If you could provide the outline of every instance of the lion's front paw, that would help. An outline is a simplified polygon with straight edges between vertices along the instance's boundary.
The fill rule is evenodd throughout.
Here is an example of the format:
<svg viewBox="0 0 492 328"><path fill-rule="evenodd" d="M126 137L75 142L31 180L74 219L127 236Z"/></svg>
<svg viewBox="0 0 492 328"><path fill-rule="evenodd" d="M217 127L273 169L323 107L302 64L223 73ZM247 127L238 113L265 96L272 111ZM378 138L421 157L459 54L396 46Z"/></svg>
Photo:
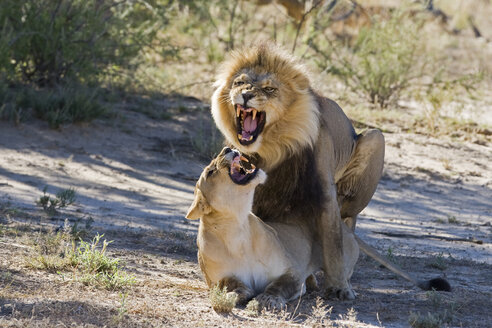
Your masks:
<svg viewBox="0 0 492 328"><path fill-rule="evenodd" d="M325 294L327 298L337 298L344 301L347 300L353 300L357 297L356 296L355 292L350 287L346 288L342 288L330 287L326 289L326 293Z"/></svg>
<svg viewBox="0 0 492 328"><path fill-rule="evenodd" d="M256 299L261 307L265 308L269 310L280 310L285 307L286 303L286 301L283 297L262 293L256 297Z"/></svg>

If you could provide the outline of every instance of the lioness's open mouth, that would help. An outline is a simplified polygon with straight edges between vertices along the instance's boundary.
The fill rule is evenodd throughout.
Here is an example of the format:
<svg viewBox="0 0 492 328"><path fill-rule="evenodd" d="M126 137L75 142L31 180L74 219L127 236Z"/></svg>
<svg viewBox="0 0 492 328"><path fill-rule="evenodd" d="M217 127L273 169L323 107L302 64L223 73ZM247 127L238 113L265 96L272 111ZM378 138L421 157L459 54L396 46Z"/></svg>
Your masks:
<svg viewBox="0 0 492 328"><path fill-rule="evenodd" d="M235 155L231 161L229 174L232 181L237 184L244 185L248 183L257 175L258 169L244 157L240 155L241 154L235 150Z"/></svg>
<svg viewBox="0 0 492 328"><path fill-rule="evenodd" d="M266 112L259 111L255 108L246 108L239 104L235 104L236 113L237 129L238 133L237 137L241 145L248 145L256 141L257 137L262 131L265 124Z"/></svg>

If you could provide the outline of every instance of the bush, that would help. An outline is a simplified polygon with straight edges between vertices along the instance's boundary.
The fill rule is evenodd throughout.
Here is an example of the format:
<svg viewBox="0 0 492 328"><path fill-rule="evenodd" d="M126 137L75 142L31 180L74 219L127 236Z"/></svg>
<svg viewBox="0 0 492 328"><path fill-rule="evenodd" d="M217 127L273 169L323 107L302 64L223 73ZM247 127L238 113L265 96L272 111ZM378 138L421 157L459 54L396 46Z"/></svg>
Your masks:
<svg viewBox="0 0 492 328"><path fill-rule="evenodd" d="M353 45L347 47L338 42L320 38L316 32L310 36L308 43L318 56L325 60L317 60L318 67L338 77L353 91L359 94L380 107L386 107L395 102L403 90L409 87L411 80L422 76L423 69L418 59L420 24L406 16L405 11L394 12L389 20L375 19L371 27L362 29Z"/></svg>
<svg viewBox="0 0 492 328"><path fill-rule="evenodd" d="M12 71L23 83L32 83L39 86L52 86L67 80L91 81L98 77L108 65L124 65L137 55L141 47L142 35L134 29L127 27L124 19L126 12L117 10L126 3L107 0L3 0L0 15L0 24L3 28L0 45L8 45L0 54L0 64L4 71L10 72L10 80L13 80Z"/></svg>
<svg viewBox="0 0 492 328"><path fill-rule="evenodd" d="M143 49L150 46L158 33L166 23L167 0L144 1L90 0L3 0L0 12L0 118L8 118L19 122L27 112L32 111L37 116L48 121L52 127L58 127L61 123L89 120L104 113L105 109L99 100L99 92L95 86L104 83L110 84L115 77L138 64L138 58Z"/></svg>
<svg viewBox="0 0 492 328"><path fill-rule="evenodd" d="M58 128L61 124L74 122L89 121L107 112L107 107L102 101L102 89L98 88L92 88L76 83L72 83L64 85L58 85L51 88L36 89L28 86L18 85L10 88L0 82L0 119L14 120L17 124L24 119L32 114L42 119L47 121L52 128Z"/></svg>
<svg viewBox="0 0 492 328"><path fill-rule="evenodd" d="M47 121L52 128L58 128L61 124L65 123L87 121L100 116L106 112L106 108L99 99L100 93L100 89L93 89L80 85L75 85L71 84L66 86L58 86L52 89L48 89L39 91L30 91L36 95L30 99L31 106L36 116Z"/></svg>

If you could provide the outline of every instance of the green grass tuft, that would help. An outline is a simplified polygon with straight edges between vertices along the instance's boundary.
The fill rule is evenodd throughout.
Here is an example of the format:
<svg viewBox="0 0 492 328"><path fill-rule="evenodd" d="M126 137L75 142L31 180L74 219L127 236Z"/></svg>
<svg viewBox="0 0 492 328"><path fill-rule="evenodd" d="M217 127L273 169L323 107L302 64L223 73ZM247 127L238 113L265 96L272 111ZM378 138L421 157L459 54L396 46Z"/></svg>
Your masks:
<svg viewBox="0 0 492 328"><path fill-rule="evenodd" d="M125 288L134 284L135 280L134 276L128 274L122 270L122 264L119 259L110 257L106 253L107 247L111 242L102 239L103 235L98 234L89 242L81 240L77 243L69 233L69 229L67 228L60 232L41 236L36 242L35 247L36 255L28 259L28 265L34 268L54 272L73 270L73 279L87 285L91 285L104 288L110 290L116 290Z"/></svg>

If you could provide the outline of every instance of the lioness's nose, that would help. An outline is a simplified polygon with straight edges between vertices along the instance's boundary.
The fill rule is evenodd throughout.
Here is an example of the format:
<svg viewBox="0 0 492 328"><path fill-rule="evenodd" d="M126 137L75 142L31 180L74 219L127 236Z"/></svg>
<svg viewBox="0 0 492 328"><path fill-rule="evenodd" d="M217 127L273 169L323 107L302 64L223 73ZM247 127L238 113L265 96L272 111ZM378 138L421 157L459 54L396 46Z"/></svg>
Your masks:
<svg viewBox="0 0 492 328"><path fill-rule="evenodd" d="M243 101L243 105L246 109L247 105L248 100L249 100L254 97L254 94L249 92L245 92L247 93L242 93Z"/></svg>

